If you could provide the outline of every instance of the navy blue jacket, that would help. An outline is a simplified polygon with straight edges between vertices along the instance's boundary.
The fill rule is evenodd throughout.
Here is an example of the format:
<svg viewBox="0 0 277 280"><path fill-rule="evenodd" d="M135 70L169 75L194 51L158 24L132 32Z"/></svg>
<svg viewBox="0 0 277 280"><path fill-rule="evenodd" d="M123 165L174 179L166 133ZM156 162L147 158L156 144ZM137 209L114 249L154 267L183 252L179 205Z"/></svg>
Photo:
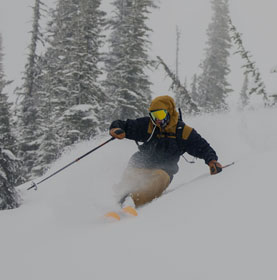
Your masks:
<svg viewBox="0 0 277 280"><path fill-rule="evenodd" d="M143 144L139 146L139 151L132 156L129 163L132 166L140 168L159 168L165 170L172 179L173 175L178 172L178 163L180 156L186 152L191 155L204 160L207 165L212 160L217 160L218 158L215 151L212 148L207 141L198 134L196 130L186 125L182 121L182 132L179 138L176 134L165 133L157 127L153 126L149 117L144 117L133 120L129 119L125 121L119 120L113 121L109 129L116 128L122 128L126 133L126 138L138 142L142 142ZM177 127L181 124L179 120Z"/></svg>

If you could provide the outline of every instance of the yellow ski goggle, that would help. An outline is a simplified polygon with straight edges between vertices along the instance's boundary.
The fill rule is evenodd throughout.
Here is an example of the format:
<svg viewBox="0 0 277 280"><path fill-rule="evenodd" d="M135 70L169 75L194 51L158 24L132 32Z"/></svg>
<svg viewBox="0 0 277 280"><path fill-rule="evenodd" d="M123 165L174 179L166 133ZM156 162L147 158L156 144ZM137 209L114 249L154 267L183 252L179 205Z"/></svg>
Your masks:
<svg viewBox="0 0 277 280"><path fill-rule="evenodd" d="M153 121L158 120L164 120L166 117L168 112L166 111L168 110L162 109L161 110L157 110L153 111L150 112L150 115L153 120Z"/></svg>

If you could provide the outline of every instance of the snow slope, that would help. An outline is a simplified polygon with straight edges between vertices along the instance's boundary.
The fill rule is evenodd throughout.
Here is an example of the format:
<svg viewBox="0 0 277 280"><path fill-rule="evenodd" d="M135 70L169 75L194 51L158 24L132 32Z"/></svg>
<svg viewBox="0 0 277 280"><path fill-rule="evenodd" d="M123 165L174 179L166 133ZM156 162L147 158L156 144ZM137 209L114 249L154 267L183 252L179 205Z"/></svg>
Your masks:
<svg viewBox="0 0 277 280"><path fill-rule="evenodd" d="M215 176L209 176L207 167L202 160L197 160L195 164L188 164L181 158L180 170L165 195L144 207L138 210L139 216L135 218L127 218L117 222L111 222L103 217L104 213L117 207L113 193L113 185L117 182L132 153L136 151L136 144L129 140L113 141L39 186L38 191L25 191L30 184L20 186L23 203L19 209L0 212L0 278L6 280L25 279L32 280L91 279L104 280L108 279L133 280L141 279L232 280L277 279L276 265L277 261L276 191L276 164L277 150L276 109L261 109L244 113L231 113L224 115L202 116L188 119L187 123L192 126L211 143L216 150L223 165L233 161L237 163ZM93 141L80 144L69 151L52 167L48 174L67 164L107 139L108 135Z"/></svg>

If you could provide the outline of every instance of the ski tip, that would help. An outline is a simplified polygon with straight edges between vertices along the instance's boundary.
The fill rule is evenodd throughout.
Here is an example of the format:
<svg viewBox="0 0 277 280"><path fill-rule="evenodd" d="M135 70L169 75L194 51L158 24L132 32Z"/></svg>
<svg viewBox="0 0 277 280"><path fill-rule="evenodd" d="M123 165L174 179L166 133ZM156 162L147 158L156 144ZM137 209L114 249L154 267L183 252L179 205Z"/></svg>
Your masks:
<svg viewBox="0 0 277 280"><path fill-rule="evenodd" d="M124 212L133 216L138 216L138 214L136 210L131 206L126 206L128 207L124 207L123 210Z"/></svg>
<svg viewBox="0 0 277 280"><path fill-rule="evenodd" d="M107 212L109 213L105 214L105 217L110 218L117 220L120 220L120 216L115 212Z"/></svg>

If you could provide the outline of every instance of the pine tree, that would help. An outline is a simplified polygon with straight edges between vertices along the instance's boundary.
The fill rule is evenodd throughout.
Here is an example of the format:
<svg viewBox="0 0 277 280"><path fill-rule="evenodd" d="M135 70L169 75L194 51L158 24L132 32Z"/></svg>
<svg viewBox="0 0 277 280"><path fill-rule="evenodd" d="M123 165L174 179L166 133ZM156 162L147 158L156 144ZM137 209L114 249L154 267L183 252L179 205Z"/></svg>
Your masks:
<svg viewBox="0 0 277 280"><path fill-rule="evenodd" d="M63 146L70 145L79 140L88 139L95 136L101 123L101 108L105 101L105 96L100 86L99 77L102 73L99 69L99 64L101 60L100 48L103 43L103 38L102 31L104 27L104 17L105 13L100 10L101 0L60 0L57 5L57 9L52 12L52 19L49 24L48 37L48 47L45 56L46 65L45 84L45 92L51 93L56 113L57 125Z"/></svg>
<svg viewBox="0 0 277 280"><path fill-rule="evenodd" d="M101 127L102 121L101 110L105 101L105 97L100 86L99 77L102 73L99 69L99 64L102 60L100 49L103 43L103 37L102 32L105 23L104 20L105 13L100 8L101 0L59 0L56 7L50 11L51 20L49 21L46 36L47 47L45 53L42 57L40 63L41 73L40 77L41 91L40 89L41 110L44 120L44 135L41 139L36 166L34 172L38 175L44 173L49 167L53 161L59 157L65 147L81 140L89 139L97 134Z"/></svg>
<svg viewBox="0 0 277 280"><path fill-rule="evenodd" d="M201 63L202 73L199 77L198 85L199 99L198 101L200 106L204 107L205 111L220 111L228 109L225 99L230 91L229 84L226 78L230 71L227 59L229 56L229 50L231 46L231 39L229 33L229 27L228 23L229 17L229 13L228 0L211 0L213 15L212 22L209 24L207 32L208 37L205 60Z"/></svg>
<svg viewBox="0 0 277 280"><path fill-rule="evenodd" d="M149 17L150 9L155 7L153 0L116 0L113 2L114 10L114 17L110 20L111 34L109 39L110 49L106 62L107 76L106 83L106 90L109 95L111 100L110 109L112 118L116 118L123 119L140 117L147 113L147 109L151 98L151 94L149 77L145 74L145 70L153 64L149 57L147 51L150 45L148 38L150 30L146 23Z"/></svg>
<svg viewBox="0 0 277 280"><path fill-rule="evenodd" d="M11 151L4 149L0 149L0 210L11 209L18 207L20 203L20 199L18 194L15 189L15 186L22 183L22 178L20 174L20 169L22 166L20 161L15 157Z"/></svg>
<svg viewBox="0 0 277 280"><path fill-rule="evenodd" d="M101 124L100 120L102 112L100 107L105 103L106 99L100 86L98 79L102 73L99 68L99 62L101 61L100 52L100 48L103 44L102 37L103 39L102 31L104 24L104 12L100 11L100 0L83 0L79 2L77 8L81 11L74 16L75 25L71 53L70 62L65 69L67 81L67 89L69 90L71 103L69 108L65 111L63 116L64 124L64 139L70 139L76 135L80 140L89 139L94 136L99 132ZM75 142L73 138L70 144ZM75 134L78 130L78 135Z"/></svg>
<svg viewBox="0 0 277 280"><path fill-rule="evenodd" d="M236 53L240 54L241 58L243 59L244 63L242 67L244 70L244 74L247 74L249 79L249 76L251 76L253 81L254 86L252 86L249 90L249 95L255 93L263 96L263 98L265 106L268 106L270 102L269 101L266 89L259 70L256 66L256 64L252 59L250 52L246 50L243 44L242 37L242 36L237 30L237 29L229 18L230 30L232 35L231 37L238 49Z"/></svg>
<svg viewBox="0 0 277 280"><path fill-rule="evenodd" d="M40 143L40 139L43 134L43 117L41 113L40 106L41 106L40 97L38 93L41 85L39 83L38 78L41 72L38 61L39 61L39 57L37 53L38 43L43 41L39 23L41 16L41 10L42 2L39 0L35 0L35 4L33 8L33 22L31 34L31 42L29 46L29 54L28 56L23 79L23 86L18 91L21 100L20 105L20 110L18 124L18 129L20 133L19 139L20 143L20 150L19 155L24 163L24 172L27 179L32 177L31 171L35 164Z"/></svg>
<svg viewBox="0 0 277 280"><path fill-rule="evenodd" d="M0 71L0 142L2 147L5 147L10 149L11 150L16 151L16 141L15 137L12 132L11 121L11 107L12 103L8 102L8 98L7 94L3 92L4 88L1 84L4 82L4 87L6 82L2 80L1 75L1 69Z"/></svg>
<svg viewBox="0 0 277 280"><path fill-rule="evenodd" d="M192 99L193 101L197 101L198 100L197 95L198 97L198 93L197 84L198 78L196 74L194 74L192 79L191 86L191 93Z"/></svg>
<svg viewBox="0 0 277 280"><path fill-rule="evenodd" d="M2 41L2 38L0 33L0 145L1 147L5 147L11 149L15 152L15 142L16 142L15 138L12 134L11 123L11 103L8 102L8 97L6 93L4 91L5 86L9 84L11 82L6 81L4 72L3 63Z"/></svg>
<svg viewBox="0 0 277 280"><path fill-rule="evenodd" d="M5 87L4 73L3 60L3 52L2 47L3 49L2 42L2 36L0 32L0 92L2 92L4 87Z"/></svg>
<svg viewBox="0 0 277 280"><path fill-rule="evenodd" d="M176 98L176 105L184 112L190 114L194 114L199 113L199 109L196 103L192 100L191 96L186 88L186 86L182 84L178 78L169 68L166 64L161 57L158 56L157 58L160 64L164 67L165 71L172 81L171 88L175 94Z"/></svg>
<svg viewBox="0 0 277 280"><path fill-rule="evenodd" d="M62 149L60 144L61 140L58 133L58 129L56 126L56 121L55 117L56 115L55 106L53 106L54 102L51 98L51 94L48 94L44 92L40 92L40 99L42 104L41 111L44 120L43 124L43 128L44 134L41 138L41 142L39 148L37 152L37 156L34 167L32 171L35 177L40 176L47 171L50 166L61 154ZM42 81L45 82L43 79L42 77Z"/></svg>
<svg viewBox="0 0 277 280"><path fill-rule="evenodd" d="M10 104L8 101L7 93L6 95L3 90L8 83L5 79L3 65L2 38L0 33L0 210L7 209L11 209L19 206L19 197L14 188L17 184L21 183L20 178L21 178L19 173L21 165L20 162L13 154L9 149L14 149L15 139L11 132L10 117L11 119L10 108Z"/></svg>
<svg viewBox="0 0 277 280"><path fill-rule="evenodd" d="M240 103L239 108L243 110L249 103L249 92L248 94L249 82L248 75L246 72L244 75L244 80L242 88L240 94Z"/></svg>
<svg viewBox="0 0 277 280"><path fill-rule="evenodd" d="M179 58L180 44L181 32L178 26L176 26L176 66L175 64L176 70L175 69L176 74L176 78L179 79L179 63L180 65Z"/></svg>
<svg viewBox="0 0 277 280"><path fill-rule="evenodd" d="M277 101L277 93L276 93L274 95L273 93L270 97L272 98L273 101L272 102L273 107L275 105L276 107ZM277 65L271 69L271 73L277 73Z"/></svg>

